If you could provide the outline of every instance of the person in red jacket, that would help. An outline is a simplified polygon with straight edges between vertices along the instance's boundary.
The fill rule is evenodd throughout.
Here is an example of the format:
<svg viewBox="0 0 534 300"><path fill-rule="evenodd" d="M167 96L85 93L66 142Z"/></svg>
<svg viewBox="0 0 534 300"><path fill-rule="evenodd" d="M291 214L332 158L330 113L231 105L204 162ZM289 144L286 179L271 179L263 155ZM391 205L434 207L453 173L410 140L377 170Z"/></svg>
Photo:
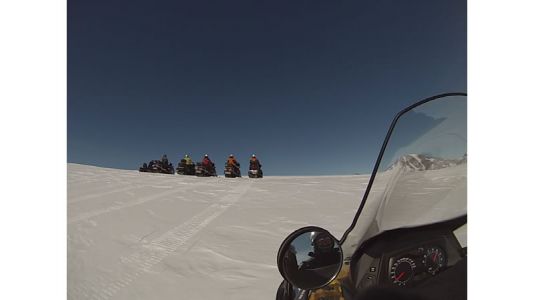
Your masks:
<svg viewBox="0 0 534 300"><path fill-rule="evenodd" d="M207 154L205 154L203 160L202 159L202 164L206 169L207 170L211 172L214 168L214 163L212 162Z"/></svg>

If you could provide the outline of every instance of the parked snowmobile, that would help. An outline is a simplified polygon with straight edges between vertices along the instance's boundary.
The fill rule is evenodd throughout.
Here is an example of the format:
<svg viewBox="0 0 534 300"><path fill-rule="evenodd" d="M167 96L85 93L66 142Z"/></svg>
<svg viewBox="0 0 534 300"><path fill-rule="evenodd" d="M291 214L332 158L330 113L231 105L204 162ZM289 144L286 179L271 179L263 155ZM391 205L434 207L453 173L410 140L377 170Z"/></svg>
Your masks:
<svg viewBox="0 0 534 300"><path fill-rule="evenodd" d="M263 176L263 170L262 172L261 168L251 168L253 169L249 169L248 173L248 177L251 178L262 178Z"/></svg>
<svg viewBox="0 0 534 300"><path fill-rule="evenodd" d="M225 177L230 178L232 178L241 177L240 166L239 162L235 165L229 164L227 163L226 162L224 171Z"/></svg>
<svg viewBox="0 0 534 300"><path fill-rule="evenodd" d="M255 154L252 154L252 155L249 162L249 166L248 177L251 178L262 178L263 176L262 166L260 162L257 158Z"/></svg>
<svg viewBox="0 0 534 300"><path fill-rule="evenodd" d="M157 160L153 160L148 163L143 163L143 165L139 168L139 172L152 172L154 165L156 161Z"/></svg>
<svg viewBox="0 0 534 300"><path fill-rule="evenodd" d="M283 278L276 295L276 300L311 299L356 299L360 300L383 299L467 299L467 246L466 235L467 213L467 108L466 93L448 93L427 98L403 110L394 118L381 149L362 200L350 226L339 240L323 228L310 226L299 229L289 235L282 243L277 256L278 268Z"/></svg>
<svg viewBox="0 0 534 300"><path fill-rule="evenodd" d="M201 163L202 162L197 162L195 168L195 175L199 177L207 177L214 176L216 177L217 175L214 162L211 166L206 166Z"/></svg>
<svg viewBox="0 0 534 300"><path fill-rule="evenodd" d="M175 169L172 163L169 163L167 167L166 165L164 168L164 172L161 173L170 174L175 174Z"/></svg>
<svg viewBox="0 0 534 300"><path fill-rule="evenodd" d="M143 165L139 168L139 172L148 172L148 167L147 163L143 163Z"/></svg>
<svg viewBox="0 0 534 300"><path fill-rule="evenodd" d="M176 169L176 173L182 175L194 175L196 174L195 165L193 164L187 164L185 159L181 159L181 160L178 164L177 168Z"/></svg>
<svg viewBox="0 0 534 300"><path fill-rule="evenodd" d="M145 163L139 169L140 172L160 173L167 174L174 174L175 171L173 166L172 163L168 164L164 164L162 161L158 160L151 160L148 165Z"/></svg>

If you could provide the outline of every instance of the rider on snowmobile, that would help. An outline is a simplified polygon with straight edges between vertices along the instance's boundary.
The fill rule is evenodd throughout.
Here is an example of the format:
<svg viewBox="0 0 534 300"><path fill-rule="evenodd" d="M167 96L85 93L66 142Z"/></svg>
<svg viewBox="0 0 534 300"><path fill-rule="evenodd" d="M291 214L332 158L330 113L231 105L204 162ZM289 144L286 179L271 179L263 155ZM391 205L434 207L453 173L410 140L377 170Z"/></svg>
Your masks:
<svg viewBox="0 0 534 300"><path fill-rule="evenodd" d="M259 159L256 158L255 154L252 154L252 155L249 162L249 170L259 170L261 168L261 164L259 160Z"/></svg>
<svg viewBox="0 0 534 300"><path fill-rule="evenodd" d="M212 171L214 170L215 165L210 159L208 155L209 154L205 154L203 159L201 163L203 167L207 170Z"/></svg>
<svg viewBox="0 0 534 300"><path fill-rule="evenodd" d="M208 155L206 154L205 154L203 159L202 161L202 165L207 168L211 166L213 164Z"/></svg>
<svg viewBox="0 0 534 300"><path fill-rule="evenodd" d="M225 164L225 177L241 177L240 166L240 165L235 158L233 154L230 154Z"/></svg>
<svg viewBox="0 0 534 300"><path fill-rule="evenodd" d="M227 165L234 166L232 167L238 168L239 166L239 164L233 155L234 154L230 154L227 160Z"/></svg>
<svg viewBox="0 0 534 300"><path fill-rule="evenodd" d="M192 160L188 154L187 153L184 157L185 164L188 165L193 165L193 161Z"/></svg>
<svg viewBox="0 0 534 300"><path fill-rule="evenodd" d="M161 161L162 165L166 167L167 165L168 167L169 162L166 154L162 154L164 155L162 156Z"/></svg>

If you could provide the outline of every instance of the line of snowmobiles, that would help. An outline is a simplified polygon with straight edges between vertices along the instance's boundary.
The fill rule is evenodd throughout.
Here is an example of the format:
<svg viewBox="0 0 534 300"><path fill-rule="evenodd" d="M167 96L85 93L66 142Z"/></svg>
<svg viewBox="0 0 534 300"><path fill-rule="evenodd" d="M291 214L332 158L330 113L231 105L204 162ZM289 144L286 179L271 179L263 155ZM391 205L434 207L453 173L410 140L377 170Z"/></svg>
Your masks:
<svg viewBox="0 0 534 300"><path fill-rule="evenodd" d="M217 177L217 174L215 164L206 165L200 162L194 163L187 163L186 159L181 159L175 170L172 164L161 160L151 160L148 165L145 162L138 170L142 172L185 175L191 176L204 177ZM225 163L224 176L227 178L235 178L242 177L239 163L235 164L231 164ZM263 173L261 166L253 165L248 172L248 178L263 178Z"/></svg>

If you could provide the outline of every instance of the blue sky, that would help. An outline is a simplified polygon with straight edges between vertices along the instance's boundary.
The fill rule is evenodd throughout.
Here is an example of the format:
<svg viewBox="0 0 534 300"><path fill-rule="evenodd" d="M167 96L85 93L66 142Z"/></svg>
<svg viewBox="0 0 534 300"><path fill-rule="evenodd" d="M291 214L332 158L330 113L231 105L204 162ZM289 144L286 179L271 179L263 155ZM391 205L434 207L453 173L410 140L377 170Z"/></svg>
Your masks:
<svg viewBox="0 0 534 300"><path fill-rule="evenodd" d="M266 175L320 175L366 173L371 170L391 119L402 108L420 99L439 93L467 90L467 32L466 1L281 1L123 1L77 0L68 2L68 162L134 170L141 164L166 153L174 163L187 152L197 161L207 152L213 158L220 172L226 156L232 152L243 163L253 152L261 159Z"/></svg>

